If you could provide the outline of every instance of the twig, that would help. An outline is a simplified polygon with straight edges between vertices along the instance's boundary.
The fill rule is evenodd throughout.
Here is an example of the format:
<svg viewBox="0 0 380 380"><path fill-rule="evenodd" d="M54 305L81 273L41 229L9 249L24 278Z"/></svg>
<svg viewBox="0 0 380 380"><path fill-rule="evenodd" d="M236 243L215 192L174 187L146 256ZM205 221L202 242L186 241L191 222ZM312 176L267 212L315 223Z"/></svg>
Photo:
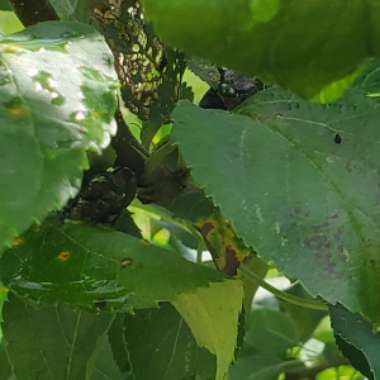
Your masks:
<svg viewBox="0 0 380 380"><path fill-rule="evenodd" d="M321 372L327 369L340 366L349 364L348 360L342 357L338 357L331 361L326 361L317 365L310 367L302 367L298 369L291 370L285 373L285 380L299 380L304 379L315 380L316 376Z"/></svg>

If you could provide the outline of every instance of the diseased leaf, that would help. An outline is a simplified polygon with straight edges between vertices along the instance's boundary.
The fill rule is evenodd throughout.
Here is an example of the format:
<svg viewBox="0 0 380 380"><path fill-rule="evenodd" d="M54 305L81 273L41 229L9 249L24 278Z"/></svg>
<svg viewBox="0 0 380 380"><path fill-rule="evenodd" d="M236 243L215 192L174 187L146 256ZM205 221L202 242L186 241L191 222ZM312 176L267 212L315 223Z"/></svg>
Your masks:
<svg viewBox="0 0 380 380"><path fill-rule="evenodd" d="M377 154L380 135L378 124L380 113L379 105L359 91L353 91L340 102L327 106L312 105L278 89L261 92L239 110L239 115L221 111L204 111L188 103L181 103L174 112L175 128L173 134L196 181L221 209L240 237L266 260L273 260L288 276L300 279L312 296L321 296L332 304L339 302L351 310L363 313L375 322L380 322L380 285L379 276L380 260L377 253L380 246L379 230L380 226L380 179Z"/></svg>
<svg viewBox="0 0 380 380"><path fill-rule="evenodd" d="M4 338L8 355L17 380L77 380L86 378L88 361L95 349L97 341L106 331L112 320L112 315L104 313L98 315L78 310L73 310L66 306L59 305L53 306L38 305L14 296L6 304L4 308L4 322L2 326L4 334Z"/></svg>
<svg viewBox="0 0 380 380"><path fill-rule="evenodd" d="M174 300L178 294L195 291L199 287L207 287L211 281L223 281L223 275L206 267L188 262L171 251L151 245L132 236L109 229L70 222L63 224L52 222L46 222L37 233L34 228L26 234L19 246L5 254L0 265L2 277L12 291L39 300L54 302L59 301L81 306L94 310L146 308L158 306L158 302Z"/></svg>
<svg viewBox="0 0 380 380"><path fill-rule="evenodd" d="M216 380L223 380L225 377L230 365L234 359L234 353L237 341L239 315L242 308L243 300L243 291L241 282L236 280L232 280L219 283L211 284L209 288L200 289L195 293L179 295L173 304L186 322L190 328L199 346L206 348L217 357L217 369Z"/></svg>
<svg viewBox="0 0 380 380"><path fill-rule="evenodd" d="M155 29L164 40L176 47L196 56L209 59L218 64L238 70L248 75L261 76L270 81L275 81L301 95L324 102L337 98L352 82L359 73L368 58L380 55L379 40L380 31L378 27L380 18L380 9L378 1L353 0L348 5L346 0L324 0L293 2L286 0L261 0L213 1L189 0L185 1L169 0L143 0L147 17L153 22Z"/></svg>
<svg viewBox="0 0 380 380"><path fill-rule="evenodd" d="M344 355L351 361L352 365L363 373L367 378L375 380L380 379L380 360L379 356L380 344L380 334L373 331L372 326L359 315L351 313L346 309L339 305L330 308L332 323L338 346Z"/></svg>
<svg viewBox="0 0 380 380"><path fill-rule="evenodd" d="M60 208L76 193L80 185L82 171L87 167L86 149L101 150L109 144L111 134L115 133L116 125L113 118L116 107L117 85L116 73L113 68L113 57L103 38L89 26L73 23L47 22L31 27L16 35L0 37L0 122L2 126L0 133L0 251L35 221L42 221L49 211Z"/></svg>
<svg viewBox="0 0 380 380"><path fill-rule="evenodd" d="M124 355L124 362L130 363L135 379L144 380L175 380L184 379L198 375L203 379L211 379L215 377L216 367L215 357L207 349L198 347L185 321L170 304L162 304L160 309L141 310L134 315L126 315L124 321L124 329L119 332L119 336L123 330L128 356ZM120 363L123 350L117 345L113 346L115 355L117 355ZM111 343L115 342L116 334L114 338L110 337Z"/></svg>

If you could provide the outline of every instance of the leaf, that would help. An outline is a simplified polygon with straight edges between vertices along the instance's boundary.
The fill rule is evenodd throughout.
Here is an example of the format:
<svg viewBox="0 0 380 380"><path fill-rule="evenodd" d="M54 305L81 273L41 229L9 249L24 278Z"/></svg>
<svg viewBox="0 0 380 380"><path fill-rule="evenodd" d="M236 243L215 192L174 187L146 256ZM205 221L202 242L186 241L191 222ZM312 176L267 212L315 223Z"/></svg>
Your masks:
<svg viewBox="0 0 380 380"><path fill-rule="evenodd" d="M337 343L343 354L349 359L353 366L362 372L367 378L376 380L380 379L380 360L379 356L380 344L380 334L373 331L371 325L360 316L356 314L351 313L340 305L330 308L330 311L334 333L337 339Z"/></svg>
<svg viewBox="0 0 380 380"><path fill-rule="evenodd" d="M31 231L23 237L23 243L5 255L1 263L2 277L7 279L7 285L15 292L39 300L50 302L64 302L96 310L116 309L130 310L134 308L142 308L157 307L159 301L173 301L179 293L195 291L199 287L207 287L210 282L223 280L223 275L211 269L188 262L174 253L152 245L126 234L104 228L69 222L63 224L51 222L40 227L40 232Z"/></svg>
<svg viewBox="0 0 380 380"><path fill-rule="evenodd" d="M3 34L9 34L18 32L24 29L24 27L20 21L14 13L10 11L0 11L0 33Z"/></svg>
<svg viewBox="0 0 380 380"><path fill-rule="evenodd" d="M4 344L3 342L0 342L0 378L6 380L11 380L12 373L12 369L9 362L5 349Z"/></svg>
<svg viewBox="0 0 380 380"><path fill-rule="evenodd" d="M0 0L0 10L5 11L11 11L12 9L11 4L10 6L9 0Z"/></svg>
<svg viewBox="0 0 380 380"><path fill-rule="evenodd" d="M49 0L49 1L61 19L66 20L76 21L83 22L89 22L89 7L90 5L89 0ZM96 0L96 2L92 1L94 3L100 3L100 1Z"/></svg>
<svg viewBox="0 0 380 380"><path fill-rule="evenodd" d="M348 6L345 0L318 0L311 2L290 2L286 0L239 0L231 4L228 0L205 2L201 1L151 0L143 0L146 16L153 22L156 31L165 41L178 48L196 56L209 59L221 66L226 66L252 76L260 76L269 81L274 81L305 97L325 102L335 99L352 83L369 57L379 56L380 52L378 43L380 30L378 26L380 17L380 9L377 1L356 0Z"/></svg>
<svg viewBox="0 0 380 380"><path fill-rule="evenodd" d="M108 340L108 336L104 335L98 340L97 347L92 359L93 363L90 362L90 366L93 367L92 373L90 376L90 380L125 380L114 359L110 344Z"/></svg>
<svg viewBox="0 0 380 380"><path fill-rule="evenodd" d="M284 314L280 312L268 309L259 309L251 311L247 321L247 330L244 342L244 347L234 366L230 370L231 380L245 379L248 380L277 380L280 374L286 370L293 369L301 364L299 361L291 360L287 357L287 350L297 345L299 340L296 326L290 318Z"/></svg>
<svg viewBox="0 0 380 380"><path fill-rule="evenodd" d="M299 342L299 335L297 329L297 327L291 318L281 312L269 309L256 309L251 312L248 318L247 325L247 330L245 338L245 344L261 353L276 356L283 356L287 349L296 346Z"/></svg>
<svg viewBox="0 0 380 380"><path fill-rule="evenodd" d="M244 307L247 314L251 310L253 302L254 297L260 286L257 282L252 280L245 272L241 272L238 270L239 277L242 282L244 290ZM262 279L264 279L268 271L268 266L265 262L255 255L252 255L245 259L244 264L252 272L257 276Z"/></svg>
<svg viewBox="0 0 380 380"><path fill-rule="evenodd" d="M106 331L112 319L111 313L98 315L78 310L73 310L66 306L59 305L51 306L38 305L14 296L4 306L4 321L3 326L4 338L9 359L15 374L18 380L77 380L86 378L88 361L94 351L97 341Z"/></svg>
<svg viewBox="0 0 380 380"><path fill-rule="evenodd" d="M216 380L224 380L231 363L234 359L234 353L237 340L239 315L242 308L243 298L243 291L241 282L236 280L232 280L221 283L212 283L209 288L200 289L196 292L191 294L182 294L172 303L176 308L190 328L199 346L206 348L217 357L217 369Z"/></svg>
<svg viewBox="0 0 380 380"><path fill-rule="evenodd" d="M296 326L302 342L305 342L311 338L311 336L327 313L326 311L313 310L313 312L309 309L286 302L287 301L278 300L281 306L281 310L291 317L294 322ZM298 284L285 291L289 294L303 299L307 299L312 300L309 294L305 291L301 285ZM329 331L332 329L330 327Z"/></svg>
<svg viewBox="0 0 380 380"><path fill-rule="evenodd" d="M215 376L216 366L215 357L206 349L198 347L189 328L173 306L169 304L162 304L160 309L153 309L137 311L135 315L126 315L124 322L124 335L127 346L128 356L123 357L124 361L130 361L133 371L133 379L144 380L181 380L198 375L203 379L210 379ZM120 357L121 350L116 348L112 351ZM114 339L110 338L113 343Z"/></svg>
<svg viewBox="0 0 380 380"><path fill-rule="evenodd" d="M0 121L3 126L0 132L1 167L0 172L0 251L35 221L42 221L49 211L60 208L76 193L80 186L82 170L87 167L86 150L90 149L99 151L108 145L116 127L113 117L116 107L117 84L112 55L103 38L90 27L74 23L46 22L32 27L19 34L0 38ZM91 67L90 62L97 62Z"/></svg>
<svg viewBox="0 0 380 380"><path fill-rule="evenodd" d="M353 91L338 103L328 106L311 105L277 88L259 93L235 115L227 112L202 110L188 103L181 103L174 113L175 127L173 134L196 181L221 209L223 214L231 223L238 235L264 259L274 262L288 277L300 279L311 296L321 296L331 304L339 302L353 311L362 312L376 322L380 322L380 284L378 273L380 266L379 250L380 202L379 194L380 182L377 154L380 135L378 124L380 113L378 104L360 92Z"/></svg>

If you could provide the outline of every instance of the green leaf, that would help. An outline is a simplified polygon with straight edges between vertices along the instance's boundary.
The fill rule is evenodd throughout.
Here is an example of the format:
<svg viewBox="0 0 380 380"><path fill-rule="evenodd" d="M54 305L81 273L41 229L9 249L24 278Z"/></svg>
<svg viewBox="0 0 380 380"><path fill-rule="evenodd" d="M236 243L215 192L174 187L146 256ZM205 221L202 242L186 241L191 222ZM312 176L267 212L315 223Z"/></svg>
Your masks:
<svg viewBox="0 0 380 380"><path fill-rule="evenodd" d="M281 312L269 309L256 309L251 312L247 321L247 330L245 338L245 345L258 351L262 354L266 354L276 356L283 356L287 349L296 346L299 342L299 336L296 325L292 319Z"/></svg>
<svg viewBox="0 0 380 380"><path fill-rule="evenodd" d="M14 13L10 11L0 11L0 33L3 34L10 34L18 32L24 29L24 27L20 21Z"/></svg>
<svg viewBox="0 0 380 380"><path fill-rule="evenodd" d="M93 367L91 377L90 375L90 380L126 380L118 367L116 362L114 359L110 343L109 344L108 336L104 335L98 341L96 350L90 362L89 366Z"/></svg>
<svg viewBox="0 0 380 380"><path fill-rule="evenodd" d="M353 366L362 372L367 378L375 380L380 379L380 360L379 356L380 344L380 334L373 331L371 325L360 316L352 313L340 306L330 308L333 329L336 337L338 346L344 355L349 359Z"/></svg>
<svg viewBox="0 0 380 380"><path fill-rule="evenodd" d="M59 305L53 306L44 306L29 302L13 295L4 307L4 317L3 330L7 353L16 377L20 380L77 380L86 378L88 361L94 351L97 341L107 330L112 320L111 314L104 313L99 315L78 310L73 310L66 306Z"/></svg>
<svg viewBox="0 0 380 380"><path fill-rule="evenodd" d="M0 132L1 165L0 174L0 251L35 221L42 221L49 211L62 207L77 191L80 186L82 170L87 167L86 149L101 150L110 143L110 135L115 132L116 126L113 117L116 108L117 84L112 55L103 38L90 27L81 24L53 22L45 22L32 27L19 34L0 38L0 121L3 126ZM97 63L91 67L91 62Z"/></svg>
<svg viewBox="0 0 380 380"><path fill-rule="evenodd" d="M9 0L0 0L0 10L5 11L11 11L12 9L11 4L10 6Z"/></svg>
<svg viewBox="0 0 380 380"><path fill-rule="evenodd" d="M252 307L254 297L256 293L260 286L257 282L253 281L244 271L238 271L239 277L243 283L244 293L244 307L246 312L250 311ZM245 259L244 262L245 266L257 276L262 279L264 279L268 271L268 267L266 263L257 256L252 255Z"/></svg>
<svg viewBox="0 0 380 380"><path fill-rule="evenodd" d="M274 310L266 309L259 309L251 311L247 321L247 330L244 342L244 347L234 366L231 368L231 380L238 380L242 379L251 380L277 380L279 375L286 370L294 369L302 364L298 361L289 359L286 354L287 350L297 345L299 341L296 325L289 317L282 313Z"/></svg>
<svg viewBox="0 0 380 380"><path fill-rule="evenodd" d="M332 304L339 302L353 311L360 311L376 322L380 322L380 283L379 279L380 259L377 253L380 245L380 200L379 196L380 180L377 155L380 132L378 125L380 109L377 103L360 92L353 91L338 103L328 106L313 105L277 88L259 93L235 115L227 112L202 110L188 103L181 103L174 113L176 127L173 132L196 181L221 209L225 217L230 220L238 235L266 260L271 260L290 277L300 279L312 296L321 296Z"/></svg>
<svg viewBox="0 0 380 380"><path fill-rule="evenodd" d="M0 378L6 380L11 380L12 373L12 369L9 362L5 349L5 346L3 342L0 342Z"/></svg>
<svg viewBox="0 0 380 380"><path fill-rule="evenodd" d="M198 347L185 321L170 304L162 304L159 309L140 310L134 315L126 315L124 322L124 330L119 330L119 335L123 331L128 355L121 358L119 346L113 347L114 356L119 355L119 361L130 362L133 369L134 378L141 380L181 380L198 375L203 379L210 379L215 376L216 368L216 361L214 356L206 349ZM111 344L119 337L115 336L110 338Z"/></svg>
<svg viewBox="0 0 380 380"><path fill-rule="evenodd" d="M380 55L380 51L378 42L380 33L378 26L380 18L380 8L377 1L356 0L348 8L346 0L319 0L310 2L290 2L286 0L237 0L232 4L227 0L215 2L163 0L143 0L146 14L153 23L158 34L166 41L176 47L196 56L209 59L218 64L232 68L252 76L261 76L267 80L276 82L303 96L325 102L339 97L360 72L364 63L371 57Z"/></svg>
<svg viewBox="0 0 380 380"><path fill-rule="evenodd" d="M172 252L149 244L132 236L109 229L68 222L63 225L52 222L42 226L39 232L29 231L23 238L23 243L14 249L7 252L1 263L2 277L7 280L7 284L13 291L33 298L51 302L61 301L97 310L120 308L124 309L156 307L160 301L172 301L181 293L194 291L199 287L207 286L211 281L223 281L223 275L211 269L191 263Z"/></svg>
<svg viewBox="0 0 380 380"><path fill-rule="evenodd" d="M281 310L291 317L295 324L300 335L302 342L305 342L312 337L311 336L323 318L327 315L327 311L311 310L306 308L295 305L285 301L279 300L281 306ZM298 284L298 285L292 287L285 293L298 297L302 299L311 299L310 295L304 290L302 286Z"/></svg>
<svg viewBox="0 0 380 380"><path fill-rule="evenodd" d="M239 315L242 308L243 298L243 291L241 281L231 280L220 283L211 284L209 288L200 289L196 292L191 294L180 294L173 304L186 322L190 328L199 346L206 348L217 357L217 369L216 380L224 380L231 363L234 359L234 353L237 340Z"/></svg>
<svg viewBox="0 0 380 380"><path fill-rule="evenodd" d="M85 22L89 22L89 0L64 0L66 1L58 0L49 0L49 1L61 19L66 20ZM101 0L97 0L98 3L101 3Z"/></svg>

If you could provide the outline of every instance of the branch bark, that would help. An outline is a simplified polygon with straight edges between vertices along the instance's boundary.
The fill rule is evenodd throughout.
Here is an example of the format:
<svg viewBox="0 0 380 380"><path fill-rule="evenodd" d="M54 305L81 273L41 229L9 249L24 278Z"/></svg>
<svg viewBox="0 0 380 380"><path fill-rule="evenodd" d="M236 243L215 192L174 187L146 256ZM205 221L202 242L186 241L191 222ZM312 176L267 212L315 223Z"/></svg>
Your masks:
<svg viewBox="0 0 380 380"><path fill-rule="evenodd" d="M318 374L323 371L329 368L336 367L343 365L349 364L348 360L342 357L338 357L333 360L320 363L320 364L310 367L304 367L286 372L285 376L285 380L303 380L301 379L315 380Z"/></svg>

